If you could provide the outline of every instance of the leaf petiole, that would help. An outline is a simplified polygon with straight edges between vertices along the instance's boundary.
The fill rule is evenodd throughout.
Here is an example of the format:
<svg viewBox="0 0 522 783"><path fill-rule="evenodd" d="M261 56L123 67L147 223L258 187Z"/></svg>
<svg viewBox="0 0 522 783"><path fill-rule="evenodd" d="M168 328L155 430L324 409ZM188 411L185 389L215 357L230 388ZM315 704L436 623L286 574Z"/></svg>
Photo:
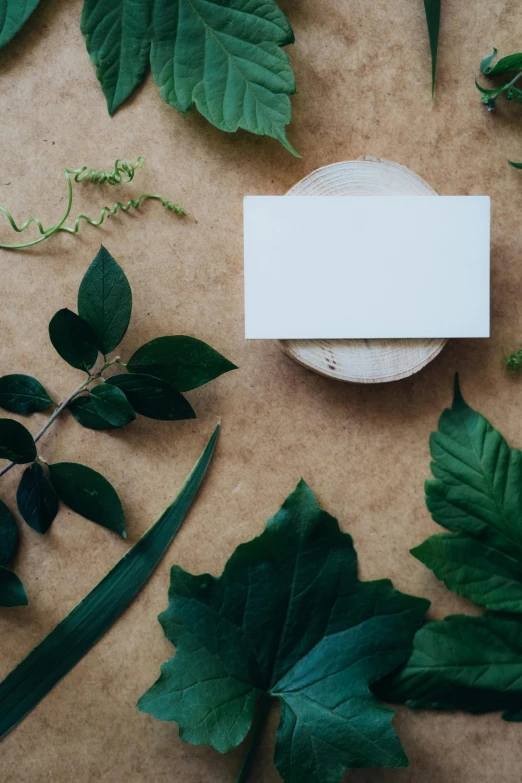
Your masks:
<svg viewBox="0 0 522 783"><path fill-rule="evenodd" d="M251 767L257 751L259 741L262 733L265 727L266 721L271 705L272 699L266 694L262 693L259 697L256 707L256 712L250 733L248 748L237 777L236 776L235 783L247 783Z"/></svg>

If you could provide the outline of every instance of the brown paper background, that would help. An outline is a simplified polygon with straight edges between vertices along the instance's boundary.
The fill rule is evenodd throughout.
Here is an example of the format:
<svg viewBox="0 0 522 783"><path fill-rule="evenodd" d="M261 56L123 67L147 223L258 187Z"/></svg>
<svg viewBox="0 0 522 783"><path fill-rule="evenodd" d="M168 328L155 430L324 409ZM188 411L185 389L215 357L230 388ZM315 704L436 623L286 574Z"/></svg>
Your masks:
<svg viewBox="0 0 522 783"><path fill-rule="evenodd" d="M121 196L152 189L184 204L193 218L182 220L150 202L141 213L116 217L99 230L84 226L79 237L59 236L26 253L0 253L2 332L0 373L27 372L36 376L61 400L81 381L81 374L60 360L48 341L47 326L56 309L75 306L79 281L102 241L125 268L134 294L133 318L120 352L125 357L155 335L186 333L207 340L241 368L188 395L200 417L193 423L164 423L141 419L122 432L100 433L83 430L66 414L40 444L49 461L78 460L104 472L122 496L132 544L176 493L220 415L222 434L210 475L185 525L146 588L106 636L1 745L1 783L85 783L95 781L194 783L233 781L242 751L226 755L180 743L175 724L161 723L135 710L135 701L157 677L160 663L173 653L155 617L166 606L169 568L175 562L192 571L218 574L236 545L259 533L302 474L323 504L355 538L362 578L391 577L398 588L431 598L433 616L474 609L445 590L407 551L437 529L424 506L423 481L429 474L428 435L451 396L453 372L459 370L465 397L518 445L522 445L521 382L502 371L501 346L514 350L522 340L521 306L522 175L507 167L506 157L522 158L522 107L500 102L496 116L483 111L472 81L479 61L495 44L504 54L521 49L522 15L515 0L466 3L444 0L438 90L432 105L428 46L421 0L384 0L281 0L295 30L297 43L289 49L298 85L289 137L304 158L296 160L273 140L218 132L194 111L184 117L162 102L151 78L111 120L79 30L81 0L44 0L25 30L0 56L0 199L19 219L35 213L50 224L64 208L65 185L60 168L87 165L109 169L115 157L146 157L146 168ZM363 155L387 157L413 168L442 194L490 194L492 198L492 337L488 340L452 340L432 364L411 379L373 387L344 384L320 377L291 362L273 343L243 341L242 252L242 199L245 194L281 194L315 167ZM6 674L99 580L129 546L114 535L63 508L45 538L21 524L22 544L14 566L28 588L30 608L0 610L0 675ZM521 778L522 727L490 716L399 711L395 724L412 765L407 770L353 771L345 777L355 783L517 783ZM116 198L111 188L76 187L75 208L96 215L98 206ZM272 763L272 737L266 736L252 783L275 783L279 778ZM19 468L2 478L2 497L13 507ZM43 413L26 421L34 433L45 419ZM8 227L2 226L3 241L16 241Z"/></svg>

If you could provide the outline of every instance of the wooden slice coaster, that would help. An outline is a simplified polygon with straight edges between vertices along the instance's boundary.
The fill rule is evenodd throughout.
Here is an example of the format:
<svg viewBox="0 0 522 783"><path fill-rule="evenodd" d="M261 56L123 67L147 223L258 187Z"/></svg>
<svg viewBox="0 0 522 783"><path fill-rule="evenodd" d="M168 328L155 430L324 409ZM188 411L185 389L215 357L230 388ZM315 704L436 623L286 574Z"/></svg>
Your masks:
<svg viewBox="0 0 522 783"><path fill-rule="evenodd" d="M323 375L345 381L364 383L378 383L398 380L416 373L438 355L446 343L446 339L409 339L353 340L281 340L276 342L286 354L299 363ZM367 157L360 160L341 162L317 169L291 188L286 195L314 196L331 195L377 195L416 195L435 196L439 195L426 182L408 168L388 160Z"/></svg>

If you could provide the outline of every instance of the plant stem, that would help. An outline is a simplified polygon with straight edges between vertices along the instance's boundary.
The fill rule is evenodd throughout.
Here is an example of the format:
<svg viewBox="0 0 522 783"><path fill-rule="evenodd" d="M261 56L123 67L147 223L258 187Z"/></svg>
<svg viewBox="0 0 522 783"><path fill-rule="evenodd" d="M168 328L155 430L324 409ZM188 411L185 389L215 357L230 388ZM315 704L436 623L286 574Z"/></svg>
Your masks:
<svg viewBox="0 0 522 783"><path fill-rule="evenodd" d="M257 749L259 740L265 726L265 722L271 705L271 697L265 694L261 694L256 706L256 712L253 724L251 729L248 749L237 777L234 783L247 783L248 778L250 771Z"/></svg>
<svg viewBox="0 0 522 783"><path fill-rule="evenodd" d="M93 374L89 374L88 378L58 406L42 428L34 437L34 443L38 442L51 426L57 418L70 403L73 399L86 390L90 383L101 377L105 369L115 364L121 364L119 356L111 361L104 363L100 370ZM6 473L18 463L11 462L0 471L0 477Z"/></svg>

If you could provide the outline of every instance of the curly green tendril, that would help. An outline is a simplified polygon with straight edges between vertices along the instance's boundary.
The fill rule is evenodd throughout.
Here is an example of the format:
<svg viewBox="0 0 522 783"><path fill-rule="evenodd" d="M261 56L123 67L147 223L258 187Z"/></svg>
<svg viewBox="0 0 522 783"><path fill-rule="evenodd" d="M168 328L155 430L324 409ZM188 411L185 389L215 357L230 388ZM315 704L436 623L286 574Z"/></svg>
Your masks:
<svg viewBox="0 0 522 783"><path fill-rule="evenodd" d="M102 170L90 169L86 166L78 169L63 169L68 185L68 201L65 213L61 219L56 225L45 228L40 220L36 217L31 217L19 226L6 208L0 205L0 212L4 214L14 231L20 233L27 229L31 224L35 224L42 236L34 240L19 244L8 244L0 243L0 248L7 249L20 249L33 246L49 238L60 231L76 234L82 221L94 226L102 225L106 216L116 215L119 210L126 212L132 208L139 209L142 203L147 200L157 200L170 211L180 215L186 215L185 210L181 207L160 195L147 193L141 195L135 199L130 199L124 203L116 201L112 207L105 206L101 211L101 217L97 220L82 214L75 219L73 226L64 225L71 213L73 198L73 182L80 183L86 181L92 184L101 184L117 185L123 182L127 183L132 181L136 170L142 168L144 164L144 158L139 156L135 164L121 159L116 159L113 171L107 173Z"/></svg>

